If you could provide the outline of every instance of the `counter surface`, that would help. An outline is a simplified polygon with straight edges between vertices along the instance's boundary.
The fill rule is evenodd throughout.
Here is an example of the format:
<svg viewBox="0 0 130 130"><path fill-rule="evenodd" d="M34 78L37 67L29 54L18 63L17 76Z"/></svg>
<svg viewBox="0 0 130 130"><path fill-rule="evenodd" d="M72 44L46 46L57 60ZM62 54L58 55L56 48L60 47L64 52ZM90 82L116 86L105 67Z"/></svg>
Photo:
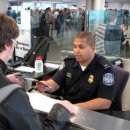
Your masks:
<svg viewBox="0 0 130 130"><path fill-rule="evenodd" d="M85 130L130 130L130 121L119 118L105 114L98 112L85 109L79 108L80 107L75 107L75 110L76 114L71 117L70 118L70 123L71 123L69 128L66 129L69 130L74 130L76 129L72 129L72 124L76 125L74 126L79 126L79 128L75 127L78 129ZM53 105L54 104L60 102L60 100L52 99L52 98L47 96L46 94L42 94L35 91L30 92L32 93L28 93L32 107L37 110L39 110L44 114L48 113L51 109ZM121 111L119 114L122 113Z"/></svg>

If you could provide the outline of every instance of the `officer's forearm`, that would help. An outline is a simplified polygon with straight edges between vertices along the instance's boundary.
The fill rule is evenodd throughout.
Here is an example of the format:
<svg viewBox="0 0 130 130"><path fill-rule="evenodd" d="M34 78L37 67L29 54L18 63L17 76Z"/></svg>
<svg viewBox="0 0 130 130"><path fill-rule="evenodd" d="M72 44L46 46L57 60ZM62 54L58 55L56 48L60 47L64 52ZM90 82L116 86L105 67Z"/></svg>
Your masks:
<svg viewBox="0 0 130 130"><path fill-rule="evenodd" d="M59 89L59 85L53 80L51 79L47 81L46 82L49 87L46 91L46 92L51 93L52 93Z"/></svg>
<svg viewBox="0 0 130 130"><path fill-rule="evenodd" d="M109 109L111 105L112 101L107 99L99 98L95 98L95 99L88 101L80 103L74 104L77 106L82 107L80 108L85 108L91 110L98 110Z"/></svg>
<svg viewBox="0 0 130 130"><path fill-rule="evenodd" d="M59 88L55 87L49 86L46 90L47 93L50 93L57 92L55 91Z"/></svg>

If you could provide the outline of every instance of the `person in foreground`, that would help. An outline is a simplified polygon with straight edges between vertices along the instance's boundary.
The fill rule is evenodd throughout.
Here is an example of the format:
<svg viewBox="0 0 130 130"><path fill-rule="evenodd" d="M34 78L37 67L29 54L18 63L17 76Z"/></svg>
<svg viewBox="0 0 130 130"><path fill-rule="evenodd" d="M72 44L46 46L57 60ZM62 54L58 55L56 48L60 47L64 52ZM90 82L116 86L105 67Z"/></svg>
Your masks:
<svg viewBox="0 0 130 130"><path fill-rule="evenodd" d="M109 109L114 98L114 74L113 69L111 64L107 59L102 56L95 54L95 36L90 32L82 32L78 35L77 35L74 41L74 57L70 57L66 58L62 64L60 66L58 70L52 78L46 81L40 81L46 85L42 84L37 84L37 90L41 92L45 92L52 93L59 89L60 88L62 92L62 95L63 99L68 100L72 103L79 107L86 108L92 110L98 110ZM51 86L47 87L45 85Z"/></svg>
<svg viewBox="0 0 130 130"><path fill-rule="evenodd" d="M74 109L73 105L69 102L68 101L64 101L60 103L54 105L44 122L41 122L34 112L32 107L30 104L29 99L23 88L17 84L14 83L1 72L0 73L0 130L50 130L59 130L63 128L65 124L69 119L70 114L74 113ZM2 59L0 60L7 61L4 63L7 63L8 59L9 59L13 52L16 41L17 38L19 34L19 30L17 25L15 21L10 17L5 15L5 14L0 13L0 57L2 54ZM18 87L11 93L7 94L8 90L12 87Z"/></svg>
<svg viewBox="0 0 130 130"><path fill-rule="evenodd" d="M0 32L1 30L0 35L1 35L0 40L0 72L5 75L7 75L5 76L13 82L19 84L21 84L20 80L16 77L21 74L19 73L7 74L7 65L6 65L8 61L8 60L12 55L13 51L12 53L13 49L10 51L8 50L9 51L4 51L2 50L6 50L8 49L10 45L13 41L13 39L9 39L10 35L7 29L9 27L6 27L6 23L2 23L4 22L2 16L2 14L0 14L1 15L0 24L0 28L1 28ZM9 35L8 37L4 35ZM7 42L6 44L3 42ZM16 37L18 34L16 35L15 33ZM13 48L14 44L12 47ZM10 25L11 27L11 24ZM2 32L3 31L5 32ZM7 52L9 53L6 53Z"/></svg>

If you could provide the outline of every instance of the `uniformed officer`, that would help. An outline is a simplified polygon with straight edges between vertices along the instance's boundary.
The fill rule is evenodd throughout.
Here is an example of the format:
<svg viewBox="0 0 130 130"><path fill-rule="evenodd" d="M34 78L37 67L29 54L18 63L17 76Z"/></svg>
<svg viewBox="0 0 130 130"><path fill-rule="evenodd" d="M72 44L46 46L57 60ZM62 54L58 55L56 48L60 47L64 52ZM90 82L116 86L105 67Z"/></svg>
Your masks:
<svg viewBox="0 0 130 130"><path fill-rule="evenodd" d="M54 92L60 88L61 90L62 88L62 93L63 99L69 100L70 101L76 105L80 107L89 109L94 110L109 109L111 105L112 101L114 97L114 75L111 63L106 59L102 56L95 54L95 38L93 34L89 32L82 32L75 38L74 43L74 57L70 58L66 58L59 68L55 75L50 79L46 81L42 81L42 82L51 87L45 87L44 85L38 84L37 85L37 89L42 92L47 92L51 93Z"/></svg>

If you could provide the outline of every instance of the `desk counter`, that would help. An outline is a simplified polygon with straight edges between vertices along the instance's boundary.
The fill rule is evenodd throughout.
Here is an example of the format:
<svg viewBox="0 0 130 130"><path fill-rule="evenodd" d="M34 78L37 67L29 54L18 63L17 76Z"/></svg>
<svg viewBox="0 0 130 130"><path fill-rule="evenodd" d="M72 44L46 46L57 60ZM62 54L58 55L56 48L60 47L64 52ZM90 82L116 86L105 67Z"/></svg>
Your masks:
<svg viewBox="0 0 130 130"><path fill-rule="evenodd" d="M70 121L71 125L70 125L66 128L63 130L130 130L130 120L129 122L130 117L130 113L129 111L127 112L113 112L105 114L97 112L84 109L78 108L76 110L76 115L70 118ZM45 70L48 72L48 71L52 73L56 70L56 68L50 69L52 68L45 68L49 70ZM29 75L26 74L26 76L30 77L30 76L34 78L35 76L36 78L35 74ZM77 126L79 127L72 128L72 124L73 124ZM45 75L44 73L44 76L48 75L47 72ZM39 100L41 105L42 101L40 100ZM43 111L41 112L45 114L45 112ZM118 117L122 117L121 118L116 118ZM43 76L43 75L41 75L42 78ZM109 115L106 114L111 114ZM123 118L125 119L120 119ZM50 75L50 73L48 74ZM116 117L114 117L115 115ZM113 116L110 116L111 115ZM125 120L126 119L128 120Z"/></svg>
<svg viewBox="0 0 130 130"><path fill-rule="evenodd" d="M119 118L105 114L98 112L85 109L79 108L80 107L75 107L76 114L70 118L70 125L65 129L64 130L98 130L130 130L130 121L123 119ZM33 91L30 93L28 93L32 107L36 110L39 110L44 114L48 113L51 109L53 105L54 104L60 102L60 100L53 99L47 96L37 92L38 91ZM72 124L76 126L78 126L78 128L76 127L72 129ZM119 117L119 115L123 112L119 112L121 113L118 113L118 117Z"/></svg>

